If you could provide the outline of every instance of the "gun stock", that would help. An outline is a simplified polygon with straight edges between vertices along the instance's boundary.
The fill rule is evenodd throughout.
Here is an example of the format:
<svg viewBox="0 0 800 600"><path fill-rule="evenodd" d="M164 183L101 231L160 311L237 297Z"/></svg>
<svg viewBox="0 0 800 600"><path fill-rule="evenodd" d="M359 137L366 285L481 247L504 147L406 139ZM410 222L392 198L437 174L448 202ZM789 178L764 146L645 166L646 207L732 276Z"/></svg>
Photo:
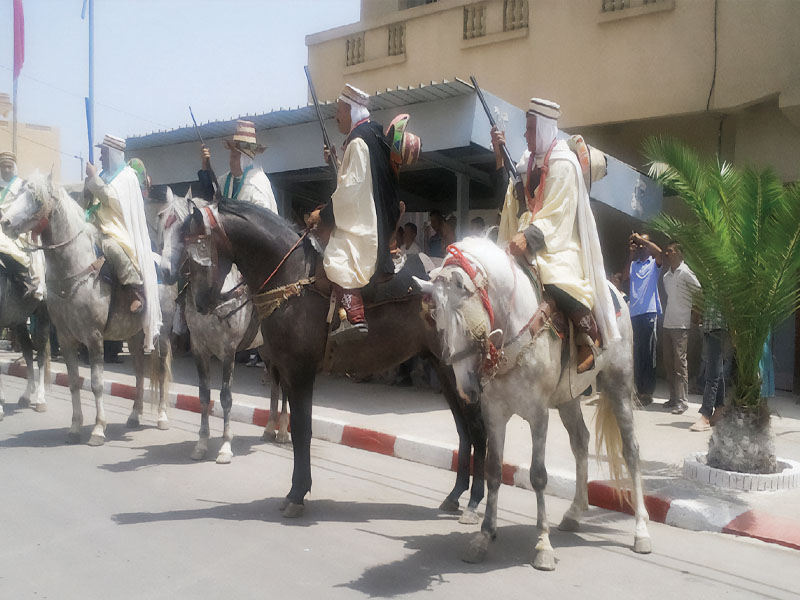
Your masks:
<svg viewBox="0 0 800 600"><path fill-rule="evenodd" d="M324 143L329 152L328 160L328 164L333 174L335 180L338 176L338 164L334 146L331 143L324 125L319 104L311 76L309 71L308 66L304 66L304 70L307 80L313 103L315 107L316 113L322 132Z"/></svg>
<svg viewBox="0 0 800 600"><path fill-rule="evenodd" d="M512 159L506 146L504 144L501 148L503 155L503 164L513 184L520 211L524 210L527 204L523 180L517 170L515 163ZM474 76L470 76L471 81L492 128L498 127L487 104L480 87Z"/></svg>

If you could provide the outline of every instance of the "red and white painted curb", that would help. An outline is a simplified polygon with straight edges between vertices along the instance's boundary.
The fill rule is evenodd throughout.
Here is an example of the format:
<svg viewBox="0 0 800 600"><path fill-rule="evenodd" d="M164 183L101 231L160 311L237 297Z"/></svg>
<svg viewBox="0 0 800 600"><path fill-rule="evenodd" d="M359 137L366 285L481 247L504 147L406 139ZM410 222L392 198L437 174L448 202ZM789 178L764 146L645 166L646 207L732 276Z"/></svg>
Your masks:
<svg viewBox="0 0 800 600"><path fill-rule="evenodd" d="M690 499L671 498L660 495L645 495L645 503L651 520L690 530L720 532L749 537L800 550L800 521L779 517L711 497L698 497ZM386 433L350 425L343 421L321 417L312 417L313 438L453 471L457 471L458 453L456 447L413 437ZM609 482L597 480L589 482L589 503L601 508L633 515L630 503L622 502L616 490ZM575 492L575 473L549 471L547 493L571 500ZM234 402L231 411L231 420L264 427L269 419L269 410ZM502 483L532 490L528 467L503 463ZM170 392L169 407L200 413L201 405L198 396ZM128 384L106 380L104 384L104 393L116 397L133 400L135 396L135 387ZM21 364L0 360L0 374L27 378L25 367ZM66 371L51 374L50 383L69 388ZM212 415L222 417L222 407L212 400ZM91 392L91 381L81 376L81 389Z"/></svg>

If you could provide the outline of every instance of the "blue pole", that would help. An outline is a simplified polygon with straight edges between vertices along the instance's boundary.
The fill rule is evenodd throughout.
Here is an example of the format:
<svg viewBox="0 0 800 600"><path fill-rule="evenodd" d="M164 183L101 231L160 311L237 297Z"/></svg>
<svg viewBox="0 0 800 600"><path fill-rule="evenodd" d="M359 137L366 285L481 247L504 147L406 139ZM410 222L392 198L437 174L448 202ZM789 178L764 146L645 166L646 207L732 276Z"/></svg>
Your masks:
<svg viewBox="0 0 800 600"><path fill-rule="evenodd" d="M89 144L89 162L94 163L93 149L94 131L93 127L94 121L94 19L94 0L84 0L82 10L81 18L85 19L86 10L88 1L89 23L89 86L88 97L85 98L86 108L87 132Z"/></svg>

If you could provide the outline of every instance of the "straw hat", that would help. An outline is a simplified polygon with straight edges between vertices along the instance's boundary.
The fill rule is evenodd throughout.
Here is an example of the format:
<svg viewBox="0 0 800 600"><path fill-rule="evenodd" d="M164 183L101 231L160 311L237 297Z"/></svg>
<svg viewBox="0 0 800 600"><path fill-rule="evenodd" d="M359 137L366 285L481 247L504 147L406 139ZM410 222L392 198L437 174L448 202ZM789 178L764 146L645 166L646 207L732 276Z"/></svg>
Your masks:
<svg viewBox="0 0 800 600"><path fill-rule="evenodd" d="M254 122L243 120L237 120L236 125L236 131L232 139L226 139L224 143L228 149L234 149L238 150L252 158L257 154L263 153L266 147L257 142L255 127Z"/></svg>
<svg viewBox="0 0 800 600"><path fill-rule="evenodd" d="M402 166L413 164L418 160L421 150L421 141L419 137L406 130L410 116L407 114L400 114L393 119L385 131L385 135L389 138L390 146L390 160L396 175Z"/></svg>
<svg viewBox="0 0 800 600"><path fill-rule="evenodd" d="M0 152L0 162L9 161L10 161L16 164L17 160L15 153L8 151L3 151L5 152Z"/></svg>

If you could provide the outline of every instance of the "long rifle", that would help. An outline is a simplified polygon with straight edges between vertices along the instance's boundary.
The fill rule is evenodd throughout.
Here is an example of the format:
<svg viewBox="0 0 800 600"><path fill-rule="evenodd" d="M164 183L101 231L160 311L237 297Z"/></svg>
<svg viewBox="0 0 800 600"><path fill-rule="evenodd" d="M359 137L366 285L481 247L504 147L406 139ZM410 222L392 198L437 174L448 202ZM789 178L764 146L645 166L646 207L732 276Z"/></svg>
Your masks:
<svg viewBox="0 0 800 600"><path fill-rule="evenodd" d="M211 180L211 184L213 192L213 201L217 202L221 199L221 195L217 179L209 160L208 168L207 171ZM194 126L196 132L202 146L205 147L205 144L201 134L190 104L189 106L189 110Z"/></svg>
<svg viewBox="0 0 800 600"><path fill-rule="evenodd" d="M329 152L328 160L328 164L333 174L335 179L338 177L338 165L334 147L331 143L325 128L315 90L309 70L308 66L304 66L304 69L312 99L315 107L317 116L322 132L324 143Z"/></svg>
<svg viewBox="0 0 800 600"><path fill-rule="evenodd" d="M511 157L506 145L502 145L501 149L503 153L503 163L511 181L512 180L520 211L524 210L527 205L524 184L522 179L516 168L515 164ZM498 127L491 113L477 81L474 76L470 76L471 81L475 89L477 95L483 107L490 124L494 128Z"/></svg>

